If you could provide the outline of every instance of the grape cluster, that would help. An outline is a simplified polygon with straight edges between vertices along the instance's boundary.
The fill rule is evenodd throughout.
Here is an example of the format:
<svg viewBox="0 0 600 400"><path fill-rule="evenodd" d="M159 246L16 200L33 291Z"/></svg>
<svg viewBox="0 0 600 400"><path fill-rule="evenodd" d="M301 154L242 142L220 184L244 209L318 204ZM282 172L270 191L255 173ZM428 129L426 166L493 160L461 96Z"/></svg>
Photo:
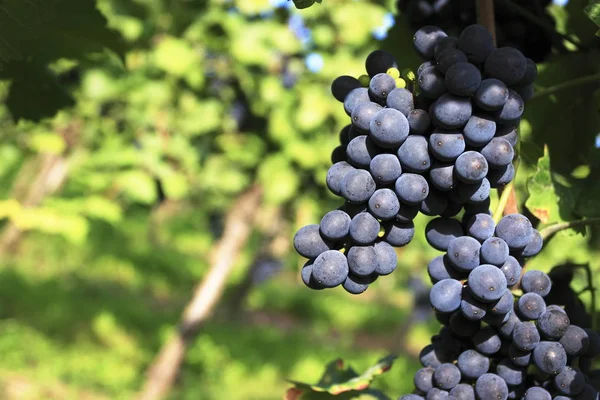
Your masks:
<svg viewBox="0 0 600 400"><path fill-rule="evenodd" d="M547 27L553 28L557 24L546 8L550 4L550 0L502 0L495 2L495 16L497 40L499 46L510 46L518 49L538 63L543 61L550 55L553 44L552 32ZM397 5L400 12L399 23L407 23L415 30L425 25L434 25L442 28L449 32L459 31L476 22L476 0L398 0ZM545 26L532 22L531 18L524 17L522 12L516 12L516 7L519 7L537 20L542 22Z"/></svg>

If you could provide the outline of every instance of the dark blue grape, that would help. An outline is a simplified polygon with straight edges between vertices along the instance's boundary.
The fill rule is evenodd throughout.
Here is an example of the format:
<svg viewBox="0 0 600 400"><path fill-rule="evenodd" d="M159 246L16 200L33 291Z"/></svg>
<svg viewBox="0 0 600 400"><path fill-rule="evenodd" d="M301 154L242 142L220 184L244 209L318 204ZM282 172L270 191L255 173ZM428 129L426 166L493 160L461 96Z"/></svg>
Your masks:
<svg viewBox="0 0 600 400"><path fill-rule="evenodd" d="M490 359L473 349L469 349L460 354L457 361L457 366L464 378L469 379L476 379L489 371L490 365Z"/></svg>
<svg viewBox="0 0 600 400"><path fill-rule="evenodd" d="M375 116L382 108L379 104L372 102L365 102L356 106L352 111L351 116L352 124L362 131L369 131L371 121Z"/></svg>
<svg viewBox="0 0 600 400"><path fill-rule="evenodd" d="M347 161L346 149L345 147L340 145L341 146L338 146L332 151L331 156L331 160L332 164L339 163L337 162Z"/></svg>
<svg viewBox="0 0 600 400"><path fill-rule="evenodd" d="M375 251L377 255L378 261L377 266L375 271L378 275L382 275L382 276L391 274L395 270L397 266L397 255L394 249L391 245L386 242L379 242L374 245Z"/></svg>
<svg viewBox="0 0 600 400"><path fill-rule="evenodd" d="M388 95L386 100L386 104L388 108L392 108L397 110L401 112L406 118L414 108L414 101L412 92L404 88L394 88Z"/></svg>
<svg viewBox="0 0 600 400"><path fill-rule="evenodd" d="M538 319L541 314L545 311L546 305L542 297L535 293L527 293L520 297L517 303L517 310L521 318L527 320L534 320Z"/></svg>
<svg viewBox="0 0 600 400"><path fill-rule="evenodd" d="M494 112L494 116L496 121L501 124L516 123L519 119L523 113L524 109L524 102L520 95L515 91L509 88L509 96L507 101L502 108Z"/></svg>
<svg viewBox="0 0 600 400"><path fill-rule="evenodd" d="M354 275L363 277L371 275L376 270L378 262L377 254L373 246L351 246L346 254L349 269Z"/></svg>
<svg viewBox="0 0 600 400"><path fill-rule="evenodd" d="M522 351L532 351L537 345L541 341L540 335L536 327L533 323L529 322L519 322L515 327L512 334L513 345L518 349Z"/></svg>
<svg viewBox="0 0 600 400"><path fill-rule="evenodd" d="M509 348L509 358L514 365L520 367L526 367L529 365L532 353L529 351L525 351L518 349L513 343Z"/></svg>
<svg viewBox="0 0 600 400"><path fill-rule="evenodd" d="M368 201L368 208L372 215L382 220L394 219L400 208L400 204L396 195L391 189L383 188L375 191Z"/></svg>
<svg viewBox="0 0 600 400"><path fill-rule="evenodd" d="M347 277L345 281L343 282L342 286L348 293L356 295L360 294L367 290L370 284L374 279L370 276L362 277L355 275L351 272L350 272Z"/></svg>
<svg viewBox="0 0 600 400"><path fill-rule="evenodd" d="M552 396L550 394L547 390L543 388L538 386L534 386L527 389L524 396L523 395L523 400L552 400Z"/></svg>
<svg viewBox="0 0 600 400"><path fill-rule="evenodd" d="M536 322L538 330L544 338L554 340L559 340L566 332L570 324L569 318L565 312L554 310L547 310L542 313Z"/></svg>
<svg viewBox="0 0 600 400"><path fill-rule="evenodd" d="M458 96L470 96L477 90L481 83L481 75L478 68L474 65L468 62L459 62L452 65L447 69L445 77L445 85L448 91Z"/></svg>
<svg viewBox="0 0 600 400"><path fill-rule="evenodd" d="M533 363L543 372L548 374L555 375L562 371L567 362L567 356L564 349L560 343L547 341L541 341L535 348L533 351Z"/></svg>
<svg viewBox="0 0 600 400"><path fill-rule="evenodd" d="M341 210L334 210L327 213L321 220L319 225L322 236L331 240L340 240L348 235L351 218L347 213Z"/></svg>
<svg viewBox="0 0 600 400"><path fill-rule="evenodd" d="M454 270L450 263L445 255L441 255L436 257L431 261L429 263L427 269L428 274L432 283L436 283L442 280L447 279L459 279L460 275L458 271Z"/></svg>
<svg viewBox="0 0 600 400"><path fill-rule="evenodd" d="M298 253L304 257L311 259L315 258L325 251L330 250L330 244L325 241L321 236L318 223L305 226L298 230L294 237L293 241L294 247Z"/></svg>
<svg viewBox="0 0 600 400"><path fill-rule="evenodd" d="M426 60L432 59L434 56L434 50L439 41L448 35L440 28L433 26L424 26L415 33L413 40L413 45L417 53L421 57Z"/></svg>
<svg viewBox="0 0 600 400"><path fill-rule="evenodd" d="M395 247L401 247L407 244L411 241L414 236L415 231L414 228L414 223L410 222L386 221L384 225L385 233L383 238L386 242Z"/></svg>
<svg viewBox="0 0 600 400"><path fill-rule="evenodd" d="M515 171L512 164L509 164L504 167L501 167L497 169L491 169L488 173L487 177L490 182L491 188L498 188L503 186L509 183L513 180Z"/></svg>
<svg viewBox="0 0 600 400"><path fill-rule="evenodd" d="M509 254L509 247L503 239L496 237L490 237L483 242L480 250L481 260L483 263L490 264L500 267L508 260Z"/></svg>
<svg viewBox="0 0 600 400"><path fill-rule="evenodd" d="M433 344L429 344L422 349L419 355L420 364L424 367L430 367L435 368L441 364L440 358L443 358L441 353L441 349Z"/></svg>
<svg viewBox="0 0 600 400"><path fill-rule="evenodd" d="M466 55L461 51L457 49L447 49L442 52L439 56L437 66L440 71L444 74L446 74L449 68L454 65L458 63L467 62L468 60Z"/></svg>
<svg viewBox="0 0 600 400"><path fill-rule="evenodd" d="M461 212L463 207L462 204L456 203L450 199L448 199L448 204L446 208L443 213L439 215L443 217L446 218L454 217Z"/></svg>
<svg viewBox="0 0 600 400"><path fill-rule="evenodd" d="M347 146L350 141L349 134L350 129L352 125L346 125L340 132L339 137L341 146L345 147L346 146Z"/></svg>
<svg viewBox="0 0 600 400"><path fill-rule="evenodd" d="M397 154L403 169L407 171L421 173L428 171L431 166L431 161L428 149L427 139L422 136L414 135L410 135L398 149Z"/></svg>
<svg viewBox="0 0 600 400"><path fill-rule="evenodd" d="M468 289L463 292L463 297L461 303L460 309L463 316L468 319L473 320L482 320L485 316L487 312L487 305L474 298Z"/></svg>
<svg viewBox="0 0 600 400"><path fill-rule="evenodd" d="M501 339L495 330L492 326L485 326L473 336L473 343L474 347L479 353L490 356L496 354L500 350L502 343Z"/></svg>
<svg viewBox="0 0 600 400"><path fill-rule="evenodd" d="M407 395L403 395L397 400L425 400L425 398L421 396L414 394L405 394Z"/></svg>
<svg viewBox="0 0 600 400"><path fill-rule="evenodd" d="M429 141L431 152L439 161L450 162L455 160L465 151L465 142L462 133L456 132L435 132L430 135Z"/></svg>
<svg viewBox="0 0 600 400"><path fill-rule="evenodd" d="M385 100L391 91L396 88L395 80L391 76L384 72L379 73L372 77L369 84L369 91L372 96L376 99L380 101Z"/></svg>
<svg viewBox="0 0 600 400"><path fill-rule="evenodd" d="M581 372L574 369L568 366L566 366L559 374L554 377L554 383L556 388L563 394L570 396L576 396L584 390L586 383L586 378Z"/></svg>
<svg viewBox="0 0 600 400"><path fill-rule="evenodd" d="M379 73L384 73L390 68L397 68L398 66L394 57L392 54L384 50L375 50L368 55L365 62L365 66L367 73L370 77L373 77Z"/></svg>
<svg viewBox="0 0 600 400"><path fill-rule="evenodd" d="M450 400L448 391L433 387L427 394L426 400Z"/></svg>
<svg viewBox="0 0 600 400"><path fill-rule="evenodd" d="M518 136L517 127L513 124L496 124L496 133L495 137L502 138L508 141L514 149L518 141Z"/></svg>
<svg viewBox="0 0 600 400"><path fill-rule="evenodd" d="M395 191L401 201L410 204L419 204L429 195L429 187L424 177L420 175L409 173L404 173L395 181Z"/></svg>
<svg viewBox="0 0 600 400"><path fill-rule="evenodd" d="M533 96L535 91L535 87L534 84L528 84L528 85L521 87L514 87L514 89L519 95L522 99L525 102L529 101Z"/></svg>
<svg viewBox="0 0 600 400"><path fill-rule="evenodd" d="M340 184L340 193L343 198L352 203L363 203L367 201L375 191L376 187L375 182L368 171L362 170L356 170L356 169L346 173L343 178Z"/></svg>
<svg viewBox="0 0 600 400"><path fill-rule="evenodd" d="M344 211L352 218L362 212L366 212L367 210L367 204L366 202L362 203L353 203L346 201L343 206L338 209L340 209Z"/></svg>
<svg viewBox="0 0 600 400"><path fill-rule="evenodd" d="M429 173L429 182L437 189L443 191L448 191L453 189L456 185L457 181L454 175L454 163L434 163Z"/></svg>
<svg viewBox="0 0 600 400"><path fill-rule="evenodd" d="M461 183L456 187L458 194L464 202L469 203L480 203L484 202L488 199L490 195L491 187L489 180L487 178L483 178L480 182L470 184L466 183Z"/></svg>
<svg viewBox="0 0 600 400"><path fill-rule="evenodd" d="M385 148L395 148L404 143L408 136L410 128L406 117L398 110L391 108L384 108L379 111L370 122L369 130L371 139L379 146Z"/></svg>
<svg viewBox="0 0 600 400"><path fill-rule="evenodd" d="M457 158L455 164L455 172L458 179L466 183L475 183L479 182L485 178L489 170L487 162L481 153L474 151L466 151Z"/></svg>
<svg viewBox="0 0 600 400"><path fill-rule="evenodd" d="M378 236L380 229L380 224L369 212L361 212L352 218L349 227L349 235L356 244L366 245L374 243Z"/></svg>
<svg viewBox="0 0 600 400"><path fill-rule="evenodd" d="M338 196L341 195L341 191L340 187L343 179L348 172L355 170L355 168L345 161L341 161L332 165L329 169L327 173L326 180L326 184L330 191Z"/></svg>
<svg viewBox="0 0 600 400"><path fill-rule="evenodd" d="M509 96L509 91L507 86L500 80L493 78L488 78L483 80L474 95L473 98L478 107L487 111L494 111L502 108L507 101Z"/></svg>
<svg viewBox="0 0 600 400"><path fill-rule="evenodd" d="M475 392L478 399L488 399L507 400L508 396L508 388L506 382L502 378L495 374L490 373L486 373L478 378L475 384Z"/></svg>
<svg viewBox="0 0 600 400"><path fill-rule="evenodd" d="M520 367L513 365L509 359L505 358L498 363L496 367L496 371L497 375L501 377L507 384L509 386L513 387L524 383L525 379L527 375L526 370Z"/></svg>
<svg viewBox="0 0 600 400"><path fill-rule="evenodd" d="M331 288L342 284L345 280L349 271L348 263L345 255L336 250L329 250L320 254L314 261L312 275L318 284L322 286Z"/></svg>
<svg viewBox="0 0 600 400"><path fill-rule="evenodd" d="M455 400L475 400L475 395L474 391L473 386L465 383L461 383L449 391L449 398Z"/></svg>
<svg viewBox="0 0 600 400"><path fill-rule="evenodd" d="M435 369L431 367L425 367L418 370L415 374L413 379L415 387L421 392L426 393L433 388L433 376Z"/></svg>
<svg viewBox="0 0 600 400"><path fill-rule="evenodd" d="M495 232L497 236L505 240L510 249L522 249L530 242L533 237L533 228L528 218L521 214L510 214L503 217L497 225Z"/></svg>
<svg viewBox="0 0 600 400"><path fill-rule="evenodd" d="M411 205L406 203L400 202L400 210L395 219L399 222L411 222L416 217L419 212L419 205Z"/></svg>
<svg viewBox="0 0 600 400"><path fill-rule="evenodd" d="M485 61L484 68L485 73L488 77L497 78L509 86L516 84L524 77L527 70L527 63L526 59L520 51L511 47L502 47L491 52Z"/></svg>
<svg viewBox="0 0 600 400"><path fill-rule="evenodd" d="M514 312L511 312L508 319L498 327L498 330L499 334L505 338L511 338L513 331L517 324L521 322L521 321L518 317Z"/></svg>
<svg viewBox="0 0 600 400"><path fill-rule="evenodd" d="M428 68L436 65L436 62L432 61L431 59L420 64L418 68L417 69L416 74L417 78L424 70Z"/></svg>
<svg viewBox="0 0 600 400"><path fill-rule="evenodd" d="M350 116L356 107L361 104L367 103L371 102L367 88L360 87L352 90L348 93L344 100L344 108L346 113Z"/></svg>
<svg viewBox="0 0 600 400"><path fill-rule="evenodd" d="M529 58L526 58L527 66L526 71L523 77L515 86L520 87L528 86L529 85L533 84L533 83L537 77L538 71L537 72L537 67L534 61Z"/></svg>
<svg viewBox="0 0 600 400"><path fill-rule="evenodd" d="M454 267L461 271L471 271L480 265L480 250L481 244L474 238L467 236L462 236L451 240L448 244L448 258Z"/></svg>
<svg viewBox="0 0 600 400"><path fill-rule="evenodd" d="M450 313L456 310L460 307L461 300L462 286L461 282L453 279L445 279L434 284L430 292L430 303L435 310L445 313Z"/></svg>
<svg viewBox="0 0 600 400"><path fill-rule="evenodd" d="M495 137L484 147L480 151L487 161L490 168L501 168L511 163L514 157L514 150L512 145L506 139L499 137Z"/></svg>
<svg viewBox="0 0 600 400"><path fill-rule="evenodd" d="M434 58L437 62L438 59L445 50L452 49L456 49L458 45L458 39L454 37L444 37L438 41L434 48Z"/></svg>
<svg viewBox="0 0 600 400"><path fill-rule="evenodd" d="M506 290L500 299L497 301L489 304L488 309L488 313L495 315L500 315L504 316L513 310L514 302L513 296L511 291Z"/></svg>
<svg viewBox="0 0 600 400"><path fill-rule="evenodd" d="M367 135L361 135L351 140L346 149L347 161L352 165L358 168L367 168L374 157L382 151Z"/></svg>
<svg viewBox="0 0 600 400"><path fill-rule="evenodd" d="M446 210L448 204L448 200L446 196L442 193L434 188L430 188L428 196L421 203L420 208L420 212L425 215L430 216L438 216Z"/></svg>
<svg viewBox="0 0 600 400"><path fill-rule="evenodd" d="M387 185L395 182L402 172L400 162L396 155L392 154L377 154L371 161L369 168L369 170L373 178L378 184Z"/></svg>
<svg viewBox="0 0 600 400"><path fill-rule="evenodd" d="M543 244L543 239L539 231L533 229L532 233L534 234L532 239L523 250L521 254L524 257L531 257L536 255L542 250Z"/></svg>
<svg viewBox="0 0 600 400"><path fill-rule="evenodd" d="M325 288L318 283L312 275L313 267L313 259L306 262L301 271L301 277L304 284L309 288L315 290L321 290Z"/></svg>
<svg viewBox="0 0 600 400"><path fill-rule="evenodd" d="M458 48L466 54L469 61L475 64L479 64L483 63L494 49L494 41L492 36L486 28L480 25L470 25L463 29L458 39Z"/></svg>
<svg viewBox="0 0 600 400"><path fill-rule="evenodd" d="M438 98L433 104L430 109L430 116L435 126L444 129L455 129L462 128L468 121L472 114L472 107L470 99L465 97L460 97L450 93L445 93Z"/></svg>
<svg viewBox="0 0 600 400"><path fill-rule="evenodd" d="M481 327L481 322L478 320L471 320L465 317L460 310L458 310L452 314L448 326L452 332L452 334L458 337L465 338L471 338Z"/></svg>
<svg viewBox="0 0 600 400"><path fill-rule="evenodd" d="M440 96L447 91L447 89L444 76L439 70L436 66L432 66L425 69L419 74L418 79L418 83L421 90L421 94L432 99L436 99Z"/></svg>
<svg viewBox="0 0 600 400"><path fill-rule="evenodd" d="M507 289L507 285L506 278L502 271L497 267L489 264L484 264L475 268L469 273L468 282L468 286L474 296L481 301L486 302L493 302L499 300Z"/></svg>
<svg viewBox="0 0 600 400"><path fill-rule="evenodd" d="M575 400L597 400L598 398L598 391L591 385L590 384L586 384L583 391L578 395L573 398Z"/></svg>
<svg viewBox="0 0 600 400"><path fill-rule="evenodd" d="M589 346L589 337L585 330L578 326L574 325L570 325L562 337L559 342L563 347L568 355L573 357L581 355L586 352Z"/></svg>
<svg viewBox="0 0 600 400"><path fill-rule="evenodd" d="M425 110L419 109L414 109L409 113L407 118L411 134L420 135L426 134L430 127L431 121L429 115Z"/></svg>
<svg viewBox="0 0 600 400"><path fill-rule="evenodd" d="M471 117L463 129L463 133L466 143L472 146L484 146L490 142L494 136L496 131L496 123L490 116L480 113L480 114L471 116Z"/></svg>
<svg viewBox="0 0 600 400"><path fill-rule="evenodd" d="M429 244L436 249L442 251L446 251L450 242L455 239L464 235L463 229L461 225L457 220L448 218L435 218L426 225L425 232L426 239Z"/></svg>
<svg viewBox="0 0 600 400"><path fill-rule="evenodd" d="M449 390L455 387L460 383L461 379L461 373L458 367L453 364L449 363L443 363L435 369L433 376L433 382L435 386L441 389L445 390Z"/></svg>
<svg viewBox="0 0 600 400"><path fill-rule="evenodd" d="M354 77L345 75L336 78L332 83L331 87L331 91L333 95L338 101L343 102L348 94L354 89L359 88L363 85Z"/></svg>

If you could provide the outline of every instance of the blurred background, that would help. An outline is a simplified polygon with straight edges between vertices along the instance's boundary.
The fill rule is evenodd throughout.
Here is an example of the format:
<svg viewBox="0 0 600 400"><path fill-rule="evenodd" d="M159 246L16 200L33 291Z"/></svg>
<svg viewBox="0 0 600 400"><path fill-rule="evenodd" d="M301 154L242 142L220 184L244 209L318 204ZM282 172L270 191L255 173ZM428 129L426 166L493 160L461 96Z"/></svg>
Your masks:
<svg viewBox="0 0 600 400"><path fill-rule="evenodd" d="M5 80L0 88L0 280L0 399L131 399L144 384L147 369L172 333L196 287L220 258L234 259L222 296L190 344L169 399L280 399L289 385L285 378L316 383L326 363L340 356L360 372L391 352L400 355L391 370L375 381L375 386L393 397L412 390L412 374L418 367L417 354L439 327L428 305L426 264L439 253L426 244L423 229L429 217L417 217L417 234L410 246L400 249L398 271L376 282L364 295L352 296L340 289L317 292L305 288L298 276L303 262L290 245L294 232L303 225L318 222L323 214L342 203L325 188L325 177L340 131L349 121L342 107L330 94L330 83L337 75L363 75L365 57L376 48L387 48L397 56L401 69L420 65L410 46L414 29L394 1L326 0L306 10L297 10L286 0L98 0L96 5L119 41L118 51L97 51L83 58L61 57L47 64L55 80L39 82L32 78ZM566 175L588 180L600 163L594 140L599 131L597 110L578 114L598 85L565 91L569 97L551 96L532 100L521 127L523 140L517 187L521 204L527 199L527 180L547 144L556 169ZM540 86L547 86L598 71L597 52L582 52L568 46L550 49L540 58ZM563 261L592 262L592 270L600 268L598 239L593 235L560 233L556 243L529 264L546 271ZM252 187L262 191L252 219L240 221L251 229L234 254L219 254L228 218L235 221L240 202ZM583 2L552 4L542 8L559 31L592 38L595 28L582 12ZM586 275L576 275L574 287L585 287ZM24 61L11 67L25 72L31 66Z"/></svg>

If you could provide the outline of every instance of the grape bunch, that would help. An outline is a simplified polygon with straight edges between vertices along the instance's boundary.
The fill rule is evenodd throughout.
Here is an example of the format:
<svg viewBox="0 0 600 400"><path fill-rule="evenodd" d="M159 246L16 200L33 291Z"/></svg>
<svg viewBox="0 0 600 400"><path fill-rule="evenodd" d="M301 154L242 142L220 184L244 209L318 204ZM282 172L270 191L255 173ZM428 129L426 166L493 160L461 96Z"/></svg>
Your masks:
<svg viewBox="0 0 600 400"><path fill-rule="evenodd" d="M550 0L500 0L495 2L495 16L497 40L499 46L510 46L516 48L526 54L536 62L542 62L551 54L552 46L560 44L554 42L553 34L547 27L554 28L556 23L546 7L550 4ZM442 28L449 32L460 31L471 24L475 23L477 15L476 8L476 0L398 0L397 5L399 12L398 23L407 24L416 30L425 25L434 25ZM532 22L532 15L537 22ZM521 8L521 13L516 9ZM530 16L524 16L524 12Z"/></svg>

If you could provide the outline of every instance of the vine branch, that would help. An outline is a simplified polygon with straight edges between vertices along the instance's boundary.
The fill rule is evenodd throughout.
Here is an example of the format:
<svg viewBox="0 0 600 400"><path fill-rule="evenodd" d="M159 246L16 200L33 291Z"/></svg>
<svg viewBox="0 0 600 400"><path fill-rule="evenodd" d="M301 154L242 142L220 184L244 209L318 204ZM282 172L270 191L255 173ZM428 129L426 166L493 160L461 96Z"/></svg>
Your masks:
<svg viewBox="0 0 600 400"><path fill-rule="evenodd" d="M535 92L531 99L533 99L545 96L550 95L559 91L571 88L580 85L593 82L600 82L600 73L590 75L581 77L568 81L546 88L540 90Z"/></svg>
<svg viewBox="0 0 600 400"><path fill-rule="evenodd" d="M494 44L496 43L495 15L494 8L494 0L477 0L476 6L477 14L477 19L478 23L486 28L491 34L493 38Z"/></svg>
<svg viewBox="0 0 600 400"><path fill-rule="evenodd" d="M571 228L579 227L584 226L596 224L600 224L600 218L590 218L586 219L561 223L557 223L546 227L541 230L540 233L544 241L548 239L558 232Z"/></svg>

